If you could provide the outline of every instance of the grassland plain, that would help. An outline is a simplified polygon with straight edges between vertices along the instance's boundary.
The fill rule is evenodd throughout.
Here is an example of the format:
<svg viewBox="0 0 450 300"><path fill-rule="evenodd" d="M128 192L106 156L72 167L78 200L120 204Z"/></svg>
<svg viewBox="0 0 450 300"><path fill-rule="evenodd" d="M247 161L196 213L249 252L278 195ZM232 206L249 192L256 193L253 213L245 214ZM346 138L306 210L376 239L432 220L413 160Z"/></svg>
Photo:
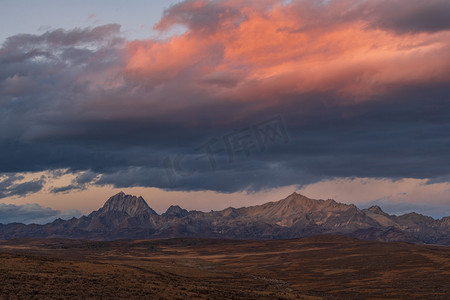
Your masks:
<svg viewBox="0 0 450 300"><path fill-rule="evenodd" d="M178 239L97 241L61 239L25 239L0 242L0 294L3 299L152 299L382 299L450 299L450 247L397 243L363 241L343 236L326 235L298 239L262 241L182 238Z"/></svg>

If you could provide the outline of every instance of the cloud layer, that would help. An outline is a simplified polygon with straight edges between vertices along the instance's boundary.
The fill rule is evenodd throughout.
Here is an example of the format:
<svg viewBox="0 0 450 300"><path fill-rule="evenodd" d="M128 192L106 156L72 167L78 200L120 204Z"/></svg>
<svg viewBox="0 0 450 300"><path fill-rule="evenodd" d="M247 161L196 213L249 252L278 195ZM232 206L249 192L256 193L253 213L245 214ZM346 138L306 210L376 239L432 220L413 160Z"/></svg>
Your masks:
<svg viewBox="0 0 450 300"><path fill-rule="evenodd" d="M39 178L28 181L23 181L24 177L20 175L14 174L10 174L5 176L0 177L0 199L8 197L15 196L23 197L29 194L38 192L42 190L44 186L45 182L45 177L43 176Z"/></svg>
<svg viewBox="0 0 450 300"><path fill-rule="evenodd" d="M15 222L27 224L45 224L53 221L58 218L65 219L69 219L73 217L79 217L82 215L80 211L76 210L73 210L62 212L61 211L43 207L37 204L30 204L20 205L6 204L0 203L0 224L7 224Z"/></svg>
<svg viewBox="0 0 450 300"><path fill-rule="evenodd" d="M302 185L337 177L408 178L426 178L437 180L450 175L449 143L450 115L450 12L448 1L395 0L391 1L312 1L225 1L194 0L181 2L168 8L155 28L163 33L178 25L185 28L184 33L163 39L127 41L116 24L67 31L55 30L39 35L18 35L10 37L0 49L0 172L13 174L20 172L66 169L86 172L69 185L53 188L55 193L85 188L88 184L111 185L118 187L144 186L183 190L212 190L226 192L263 189L287 185ZM269 142L263 152L252 128L279 115L289 138L287 143L282 137ZM13 185L14 176L0 189L2 197L38 191L43 182L35 181ZM230 162L230 150L235 158Z"/></svg>

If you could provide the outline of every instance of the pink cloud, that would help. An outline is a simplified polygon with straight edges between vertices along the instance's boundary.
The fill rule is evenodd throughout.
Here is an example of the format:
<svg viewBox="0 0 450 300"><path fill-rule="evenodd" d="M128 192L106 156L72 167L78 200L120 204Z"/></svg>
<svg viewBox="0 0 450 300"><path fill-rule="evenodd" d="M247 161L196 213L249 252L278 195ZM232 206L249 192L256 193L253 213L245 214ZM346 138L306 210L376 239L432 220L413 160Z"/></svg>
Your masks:
<svg viewBox="0 0 450 300"><path fill-rule="evenodd" d="M297 1L284 5L279 1L265 1L256 5L243 1L187 1L170 8L155 28L165 30L177 24L188 27L185 33L163 41L153 40L131 42L127 46L129 57L125 72L133 80L154 86L169 82L182 85L188 82L200 90L207 91L214 97L221 97L244 101L266 98L276 98L281 93L335 92L346 97L361 99L400 86L445 81L450 78L450 31L444 30L433 32L407 32L399 35L397 31L374 25L375 20L382 19L384 11L374 1L365 1L358 5L351 1L332 1L328 4L318 4L314 1ZM226 84L217 84L216 76L226 76ZM357 13L364 10L368 16L357 17ZM405 6L405 2L398 1L394 4Z"/></svg>

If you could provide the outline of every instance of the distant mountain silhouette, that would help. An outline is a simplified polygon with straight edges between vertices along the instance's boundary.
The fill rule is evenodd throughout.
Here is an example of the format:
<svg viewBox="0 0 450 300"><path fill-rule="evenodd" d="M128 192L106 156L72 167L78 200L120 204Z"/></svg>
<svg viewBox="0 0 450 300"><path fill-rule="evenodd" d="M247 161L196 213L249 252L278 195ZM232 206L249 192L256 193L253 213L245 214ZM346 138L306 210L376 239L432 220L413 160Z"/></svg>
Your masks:
<svg viewBox="0 0 450 300"><path fill-rule="evenodd" d="M188 211L178 206L172 206L164 213L159 215L149 207L143 198L127 195L122 192L107 200L103 207L86 216L65 221L60 219L44 225L12 223L4 225L0 223L0 239L24 238L29 237L57 237L108 240L119 239L190 237L243 239L273 239L294 238L329 233L338 233L363 239L385 241L398 241L450 245L450 216L438 220L412 212L401 216L389 215L376 205L362 211L352 204L348 205L331 200L313 200L295 192L282 200L249 207L237 208L229 208L219 211L204 212L198 211Z"/></svg>

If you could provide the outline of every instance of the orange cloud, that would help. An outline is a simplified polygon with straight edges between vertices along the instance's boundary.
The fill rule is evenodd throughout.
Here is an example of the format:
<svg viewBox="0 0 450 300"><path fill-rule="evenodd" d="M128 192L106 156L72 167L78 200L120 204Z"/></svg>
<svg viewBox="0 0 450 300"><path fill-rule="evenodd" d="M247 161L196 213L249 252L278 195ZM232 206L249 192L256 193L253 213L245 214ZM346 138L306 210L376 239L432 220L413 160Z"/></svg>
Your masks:
<svg viewBox="0 0 450 300"><path fill-rule="evenodd" d="M146 82L152 86L173 81L180 84L188 82L201 90L209 90L216 96L246 101L268 97L275 98L281 93L333 92L350 99L362 99L398 86L444 81L450 79L450 30L431 32L407 32L400 34L396 31L373 26L371 18L355 17L355 11L371 8L370 1L362 2L359 9L352 1L332 1L328 4L314 5L314 1L293 1L287 5L277 1L266 1L255 6L246 1L186 1L171 7L156 27L163 31L174 25L187 26L186 32L166 40L131 41L127 47L129 58L125 70L130 79Z"/></svg>

